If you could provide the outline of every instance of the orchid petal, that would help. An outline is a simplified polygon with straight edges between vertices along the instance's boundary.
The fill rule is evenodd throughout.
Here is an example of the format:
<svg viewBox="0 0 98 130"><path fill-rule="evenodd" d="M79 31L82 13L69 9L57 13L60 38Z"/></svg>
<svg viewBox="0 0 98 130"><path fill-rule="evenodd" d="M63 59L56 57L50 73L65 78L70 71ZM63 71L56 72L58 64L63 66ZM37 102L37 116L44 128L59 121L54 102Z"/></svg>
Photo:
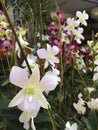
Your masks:
<svg viewBox="0 0 98 130"><path fill-rule="evenodd" d="M24 122L24 126L23 124L24 129L28 130L29 128L29 122Z"/></svg>
<svg viewBox="0 0 98 130"><path fill-rule="evenodd" d="M47 60L46 60L44 65L44 69L46 69L47 68L49 64Z"/></svg>
<svg viewBox="0 0 98 130"><path fill-rule="evenodd" d="M47 55L47 53L45 49L39 49L38 51L37 49L37 54L40 59L45 59Z"/></svg>
<svg viewBox="0 0 98 130"><path fill-rule="evenodd" d="M52 49L50 45L48 43L47 45L47 49L48 55L52 53Z"/></svg>
<svg viewBox="0 0 98 130"><path fill-rule="evenodd" d="M53 59L49 60L49 62L54 68L55 65L53 60L51 60Z"/></svg>
<svg viewBox="0 0 98 130"><path fill-rule="evenodd" d="M31 117L30 117L29 113L26 112L22 112L22 113L19 118L19 121L23 123L24 123L24 127L23 125L24 129L28 130L29 128L29 121Z"/></svg>
<svg viewBox="0 0 98 130"><path fill-rule="evenodd" d="M66 127L69 128L70 128L70 125L69 120L66 124Z"/></svg>
<svg viewBox="0 0 98 130"><path fill-rule="evenodd" d="M93 77L93 81L98 80L98 73L95 73Z"/></svg>
<svg viewBox="0 0 98 130"><path fill-rule="evenodd" d="M97 71L98 73L98 67L97 65L94 69L94 71Z"/></svg>
<svg viewBox="0 0 98 130"><path fill-rule="evenodd" d="M41 106L42 107L46 109L48 109L48 104L49 104L47 100L43 94L42 93L38 93L38 95L36 95L37 100L38 99Z"/></svg>
<svg viewBox="0 0 98 130"><path fill-rule="evenodd" d="M21 103L24 99L24 91L22 89L11 101L9 104L9 107L13 107Z"/></svg>
<svg viewBox="0 0 98 130"><path fill-rule="evenodd" d="M94 63L96 65L98 65L98 59L96 59Z"/></svg>
<svg viewBox="0 0 98 130"><path fill-rule="evenodd" d="M38 100L37 101L36 97L33 97L32 100L32 102L29 102L28 99L25 99L24 102L24 108L21 109L24 110L28 112L29 113L31 113L31 116L36 117L40 109L40 104Z"/></svg>
<svg viewBox="0 0 98 130"><path fill-rule="evenodd" d="M59 63L59 61L58 57L54 57L53 59L54 63Z"/></svg>
<svg viewBox="0 0 98 130"><path fill-rule="evenodd" d="M44 76L43 77L40 82L41 89L44 91L50 90L48 91L50 91L55 89L58 84L58 80L55 78L56 77L51 74L47 74Z"/></svg>
<svg viewBox="0 0 98 130"><path fill-rule="evenodd" d="M29 85L38 85L40 78L40 73L38 65L36 65L33 71L33 72L30 77L29 81Z"/></svg>
<svg viewBox="0 0 98 130"><path fill-rule="evenodd" d="M77 130L77 124L76 123L72 124L72 125L70 129L71 130Z"/></svg>
<svg viewBox="0 0 98 130"><path fill-rule="evenodd" d="M77 10L76 15L78 18L81 14L81 12L79 11L78 12Z"/></svg>
<svg viewBox="0 0 98 130"><path fill-rule="evenodd" d="M24 111L24 113L23 111L19 118L19 121L22 122L28 122L30 120L30 116L29 113L28 113Z"/></svg>
<svg viewBox="0 0 98 130"><path fill-rule="evenodd" d="M59 48L57 46L53 46L52 50L53 54L53 55L57 55L59 52Z"/></svg>
<svg viewBox="0 0 98 130"><path fill-rule="evenodd" d="M26 70L16 66L13 66L10 73L10 78L9 78L11 83L21 88L23 88L27 86L28 84L28 78L27 71Z"/></svg>

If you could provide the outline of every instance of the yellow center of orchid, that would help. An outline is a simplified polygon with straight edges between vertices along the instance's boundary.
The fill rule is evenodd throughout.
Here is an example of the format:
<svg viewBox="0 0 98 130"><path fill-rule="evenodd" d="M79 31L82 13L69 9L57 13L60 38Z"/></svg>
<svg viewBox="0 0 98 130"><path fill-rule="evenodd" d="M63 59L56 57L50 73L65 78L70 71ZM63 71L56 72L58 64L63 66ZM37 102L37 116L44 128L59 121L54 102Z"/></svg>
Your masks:
<svg viewBox="0 0 98 130"><path fill-rule="evenodd" d="M25 93L27 94L25 95L34 95L35 93L35 88L34 87L26 89Z"/></svg>
<svg viewBox="0 0 98 130"><path fill-rule="evenodd" d="M34 87L30 87L25 90L25 94L27 95L31 95L32 96L39 92L40 91L37 86L32 86Z"/></svg>

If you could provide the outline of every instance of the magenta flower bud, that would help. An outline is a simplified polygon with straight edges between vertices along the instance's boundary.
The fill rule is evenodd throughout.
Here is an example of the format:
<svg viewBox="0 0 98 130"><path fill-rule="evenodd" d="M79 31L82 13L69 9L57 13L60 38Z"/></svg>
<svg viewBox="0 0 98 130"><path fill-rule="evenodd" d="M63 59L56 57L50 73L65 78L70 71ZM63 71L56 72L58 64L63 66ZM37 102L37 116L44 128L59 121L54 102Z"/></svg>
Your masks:
<svg viewBox="0 0 98 130"><path fill-rule="evenodd" d="M74 51L74 49L75 51L77 47L78 47L76 43L71 43L70 45L70 49Z"/></svg>
<svg viewBox="0 0 98 130"><path fill-rule="evenodd" d="M56 15L60 18L62 17L62 11L57 11Z"/></svg>
<svg viewBox="0 0 98 130"><path fill-rule="evenodd" d="M11 39L6 38L2 39L2 48L10 49L12 45L12 39Z"/></svg>
<svg viewBox="0 0 98 130"><path fill-rule="evenodd" d="M51 22L49 25L50 28L54 28L55 24L54 22Z"/></svg>

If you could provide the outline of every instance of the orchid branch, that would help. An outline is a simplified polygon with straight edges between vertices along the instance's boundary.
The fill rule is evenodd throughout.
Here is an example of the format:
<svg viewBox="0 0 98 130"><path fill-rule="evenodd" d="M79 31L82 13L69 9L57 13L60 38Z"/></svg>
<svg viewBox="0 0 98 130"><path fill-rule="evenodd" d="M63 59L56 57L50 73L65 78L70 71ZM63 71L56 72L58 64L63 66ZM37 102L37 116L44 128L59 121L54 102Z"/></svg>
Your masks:
<svg viewBox="0 0 98 130"><path fill-rule="evenodd" d="M52 124L53 130L56 130L55 123L51 112L51 108L49 106L48 108L48 114L50 118Z"/></svg>

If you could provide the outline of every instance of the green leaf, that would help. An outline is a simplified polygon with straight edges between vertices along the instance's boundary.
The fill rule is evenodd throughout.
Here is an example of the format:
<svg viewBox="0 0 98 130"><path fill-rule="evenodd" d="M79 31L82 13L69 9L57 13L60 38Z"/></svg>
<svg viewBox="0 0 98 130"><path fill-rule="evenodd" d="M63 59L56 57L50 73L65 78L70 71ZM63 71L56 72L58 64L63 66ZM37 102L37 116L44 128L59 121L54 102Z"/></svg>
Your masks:
<svg viewBox="0 0 98 130"><path fill-rule="evenodd" d="M7 124L11 129L12 130L26 130L23 128L23 124L21 123L17 120L11 120L6 118L5 121ZM14 116L14 115L13 114L13 116Z"/></svg>
<svg viewBox="0 0 98 130"><path fill-rule="evenodd" d="M4 126L5 125L3 121L0 121L0 128L1 130Z"/></svg>
<svg viewBox="0 0 98 130"><path fill-rule="evenodd" d="M37 123L50 122L50 119L48 114L46 113L48 112L43 111L45 112L39 112L38 116L35 118L35 122Z"/></svg>
<svg viewBox="0 0 98 130"><path fill-rule="evenodd" d="M3 109L8 109L9 100L8 99L1 96L0 97L0 110Z"/></svg>
<svg viewBox="0 0 98 130"><path fill-rule="evenodd" d="M19 122L19 117L21 113L18 109L12 108L11 109L7 107L6 109L0 109L0 115L3 119L9 128L11 128L11 130L25 130L23 128L23 124Z"/></svg>
<svg viewBox="0 0 98 130"><path fill-rule="evenodd" d="M9 79L6 79L1 85L2 87L5 86L10 83Z"/></svg>
<svg viewBox="0 0 98 130"><path fill-rule="evenodd" d="M88 130L97 130L98 121L97 117L98 118L95 111L93 110L91 110L89 114L88 119L85 120L86 125Z"/></svg>

